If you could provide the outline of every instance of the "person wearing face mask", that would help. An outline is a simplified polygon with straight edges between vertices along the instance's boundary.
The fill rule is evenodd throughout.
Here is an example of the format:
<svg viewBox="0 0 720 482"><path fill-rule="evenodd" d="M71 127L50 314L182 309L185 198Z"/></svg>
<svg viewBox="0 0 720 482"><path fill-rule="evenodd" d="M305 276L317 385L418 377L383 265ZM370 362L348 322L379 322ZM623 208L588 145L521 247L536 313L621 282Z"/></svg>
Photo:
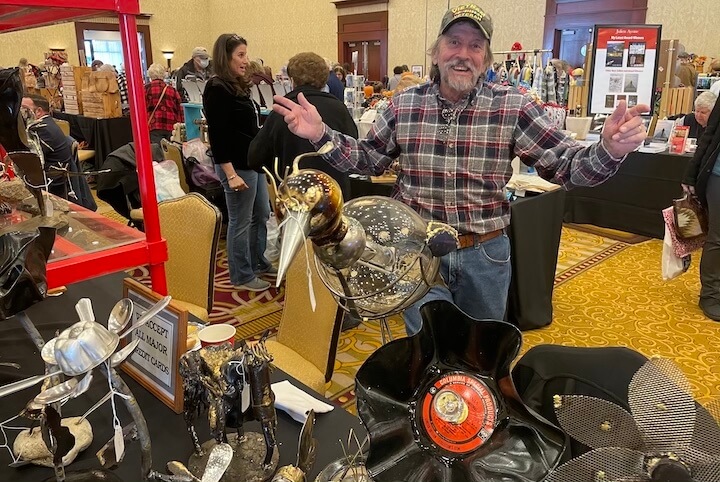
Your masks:
<svg viewBox="0 0 720 482"><path fill-rule="evenodd" d="M301 92L309 102L315 106L327 124L331 128L354 138L358 137L357 127L345 104L331 94L322 91L327 79L327 67L323 58L313 52L305 52L292 56L286 69L294 87L285 97L294 101ZM315 150L309 141L292 134L281 116L274 112L271 112L259 133L251 143L249 150L249 168L260 170L265 165L272 173L274 169L274 159L278 157L278 173L284 173L287 167L292 167L292 163L296 156ZM312 157L303 161L302 168L318 169L328 174L336 180L340 186L345 199L350 199L350 182L347 174L339 171L321 159Z"/></svg>
<svg viewBox="0 0 720 482"><path fill-rule="evenodd" d="M453 303L474 318L504 319L511 273L509 240L505 232L510 222L510 206L503 191L512 173L511 160L517 155L526 165L535 167L539 175L566 188L598 185L614 174L627 154L642 144L646 135L640 114L649 111L649 105L639 105L628 109L624 100L606 121L600 141L590 146L582 146L553 126L541 106L515 88L485 82L484 74L493 61L490 45L493 29L491 17L475 3L450 8L443 17L438 36L428 53L432 59L431 82L411 87L395 95L376 121L367 138L358 140L330 129L312 104L300 93L296 102L276 95L273 110L282 116L294 134L309 140L316 149L331 140L336 147L323 157L339 170L380 175L397 159L400 168L392 196L409 205L424 219L447 223L459 232L458 249L441 258L441 273L448 287L434 286L421 301L404 312L407 333L414 334L421 328L419 306L431 300L442 299Z"/></svg>
<svg viewBox="0 0 720 482"><path fill-rule="evenodd" d="M203 47L195 47L192 52L191 59L186 62L176 73L176 89L181 95L183 102L188 102L189 98L187 93L183 88L182 81L189 76L194 76L197 80L206 81L213 75L213 64L209 56L207 49Z"/></svg>
<svg viewBox="0 0 720 482"><path fill-rule="evenodd" d="M216 41L213 50L215 73L207 82L203 95L203 105L208 125L208 135L215 169L223 185L228 213L227 248L230 279L235 288L251 291L264 291L271 285L258 276L262 275L271 276L278 272L264 256L267 240L266 224L270 213L268 190L264 177L248 166L248 148L260 129L259 107L253 100L250 93L251 82L246 75L249 62L246 39L234 34L221 34Z"/></svg>
<svg viewBox="0 0 720 482"><path fill-rule="evenodd" d="M73 160L72 147L72 139L66 136L50 115L50 109L48 100L41 96L35 95L24 96L21 103L28 131L37 134L44 157L44 167L49 183L47 191L57 196L68 199L69 188L68 177L63 174L71 170Z"/></svg>

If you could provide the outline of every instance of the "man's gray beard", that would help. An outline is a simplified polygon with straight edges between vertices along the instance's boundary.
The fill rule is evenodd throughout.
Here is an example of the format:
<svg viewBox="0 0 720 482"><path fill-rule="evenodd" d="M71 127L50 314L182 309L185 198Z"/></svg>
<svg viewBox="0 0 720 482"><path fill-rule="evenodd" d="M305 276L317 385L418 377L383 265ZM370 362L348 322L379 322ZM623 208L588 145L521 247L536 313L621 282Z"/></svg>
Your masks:
<svg viewBox="0 0 720 482"><path fill-rule="evenodd" d="M458 78L453 79L451 75L447 75L447 78L442 79L449 87L456 91L460 92L467 93L474 89L478 82L483 81L486 75L482 72L474 83L472 80L456 79Z"/></svg>

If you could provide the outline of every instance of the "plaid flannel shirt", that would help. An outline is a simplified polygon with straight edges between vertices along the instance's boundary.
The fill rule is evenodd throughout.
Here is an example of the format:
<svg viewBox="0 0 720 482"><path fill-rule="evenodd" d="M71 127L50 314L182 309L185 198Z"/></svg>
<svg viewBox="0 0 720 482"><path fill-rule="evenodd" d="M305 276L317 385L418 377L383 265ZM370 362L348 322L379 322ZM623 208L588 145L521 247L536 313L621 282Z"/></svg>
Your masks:
<svg viewBox="0 0 720 482"><path fill-rule="evenodd" d="M124 110L129 108L128 90L126 73L122 72L117 75L118 88L120 96L121 105Z"/></svg>
<svg viewBox="0 0 720 482"><path fill-rule="evenodd" d="M325 133L316 148L331 140L337 147L324 157L339 170L378 175L388 168L395 158L399 160L399 175L393 190L393 197L409 205L425 219L444 222L464 233L484 234L506 227L510 220L509 204L503 191L512 174L511 160L517 155L526 164L536 168L540 176L567 189L577 186L591 186L601 183L617 171L623 159L613 159L600 143L585 147L577 143L552 126L540 106L514 88L479 82L475 89L454 105L441 97L438 83L428 83L407 89L393 98L389 106L376 121L366 139L356 140L325 127Z"/></svg>
<svg viewBox="0 0 720 482"><path fill-rule="evenodd" d="M158 105L149 126L149 130L155 130L172 131L175 123L184 122L184 116L180 96L176 89L159 79L155 79L145 86L145 95L148 119L156 105ZM162 99L160 97L167 84L167 88Z"/></svg>

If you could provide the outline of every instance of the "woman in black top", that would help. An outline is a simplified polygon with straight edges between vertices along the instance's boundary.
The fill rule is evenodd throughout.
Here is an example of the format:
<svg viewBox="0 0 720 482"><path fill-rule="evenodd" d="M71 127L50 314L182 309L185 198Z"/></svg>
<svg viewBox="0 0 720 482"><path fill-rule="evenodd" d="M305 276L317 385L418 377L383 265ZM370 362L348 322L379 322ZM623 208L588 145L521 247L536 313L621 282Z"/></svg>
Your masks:
<svg viewBox="0 0 720 482"><path fill-rule="evenodd" d="M246 39L234 34L224 34L219 36L214 45L213 56L215 75L207 82L203 96L203 104L208 125L209 140L216 171L224 187L228 211L227 249L230 280L236 288L254 291L262 291L270 287L269 283L259 278L257 274L270 273L275 270L264 256L267 236L266 222L270 211L267 187L264 177L248 167L247 156L250 143L259 130L259 108L250 96L250 84L245 77L246 69L249 62Z"/></svg>

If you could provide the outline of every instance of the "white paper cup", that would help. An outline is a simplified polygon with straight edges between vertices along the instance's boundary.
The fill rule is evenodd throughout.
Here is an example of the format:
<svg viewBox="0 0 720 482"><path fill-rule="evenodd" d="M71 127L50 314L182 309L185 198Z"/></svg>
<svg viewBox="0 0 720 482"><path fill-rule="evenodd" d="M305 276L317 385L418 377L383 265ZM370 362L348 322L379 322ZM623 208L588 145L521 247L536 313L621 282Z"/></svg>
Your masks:
<svg viewBox="0 0 720 482"><path fill-rule="evenodd" d="M216 325L211 325L204 328L198 332L198 338L200 341L202 347L218 345L228 342L232 343L236 333L236 329L234 326L227 324L214 324Z"/></svg>

